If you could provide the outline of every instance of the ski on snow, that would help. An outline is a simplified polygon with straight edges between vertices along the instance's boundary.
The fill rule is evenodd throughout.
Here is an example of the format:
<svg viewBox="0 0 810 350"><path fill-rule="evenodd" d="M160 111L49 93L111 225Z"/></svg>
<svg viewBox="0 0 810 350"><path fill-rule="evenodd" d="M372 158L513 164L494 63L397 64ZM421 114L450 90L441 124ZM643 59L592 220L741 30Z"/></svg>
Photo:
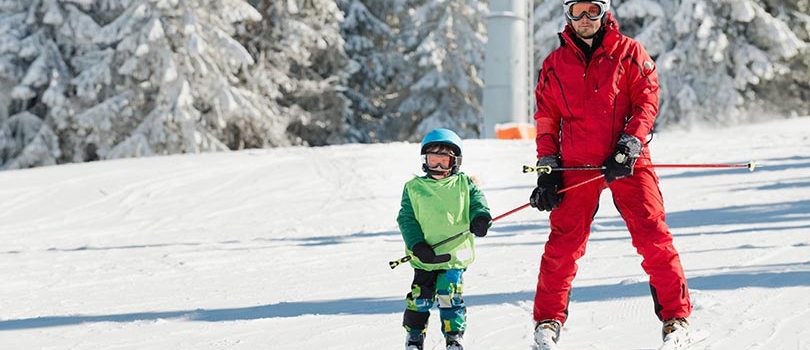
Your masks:
<svg viewBox="0 0 810 350"><path fill-rule="evenodd" d="M666 339L658 350L689 350L694 348L694 347L708 338L709 334L707 331L699 330L690 330L688 333L681 337L675 337L670 339Z"/></svg>
<svg viewBox="0 0 810 350"><path fill-rule="evenodd" d="M709 334L707 331L697 330L692 330L686 337L672 338L662 344L657 350L693 350L701 343L708 338ZM530 350L564 350L559 345L553 343L549 344L533 344L530 348Z"/></svg>

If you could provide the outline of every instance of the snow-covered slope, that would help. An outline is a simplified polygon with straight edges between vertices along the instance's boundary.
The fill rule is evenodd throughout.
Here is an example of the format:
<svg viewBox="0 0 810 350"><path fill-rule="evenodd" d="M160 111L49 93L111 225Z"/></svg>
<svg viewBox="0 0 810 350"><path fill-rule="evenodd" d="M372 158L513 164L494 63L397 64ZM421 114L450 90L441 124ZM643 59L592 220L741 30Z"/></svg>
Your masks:
<svg viewBox="0 0 810 350"><path fill-rule="evenodd" d="M395 223L403 183L419 170L418 145L401 143L310 148L290 148L99 162L0 172L0 348L11 349L402 349L401 314L413 272L407 265L391 271L386 263L403 255L403 245ZM705 129L658 134L653 142L654 160L664 163L760 162L754 174L744 170L659 170L668 218L688 276L694 300L693 326L710 331L706 349L810 349L810 216L810 117L716 131ZM660 331L645 278L625 228L606 191L596 218L587 255L582 259L561 344L567 349L653 349L660 343ZM477 240L478 258L465 275L465 299L470 308L466 344L469 349L527 349L530 343L532 298L540 256L548 229L547 215L528 208L498 222L487 237ZM534 147L529 141L467 140L464 170L479 177L494 215L526 203L535 176L520 173L521 165L533 163ZM428 336L429 349L440 349L438 318L434 311Z"/></svg>

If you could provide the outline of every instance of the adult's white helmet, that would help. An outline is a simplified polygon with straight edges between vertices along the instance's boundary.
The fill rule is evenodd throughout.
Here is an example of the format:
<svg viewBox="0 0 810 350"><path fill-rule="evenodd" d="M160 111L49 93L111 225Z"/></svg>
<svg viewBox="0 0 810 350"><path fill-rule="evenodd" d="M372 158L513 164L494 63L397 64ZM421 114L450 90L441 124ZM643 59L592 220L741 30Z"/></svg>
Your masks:
<svg viewBox="0 0 810 350"><path fill-rule="evenodd" d="M600 15L603 20L606 13L610 10L611 0L563 0L564 13L568 21L572 21L571 6L577 3L584 2L589 2L595 4L599 6L601 10Z"/></svg>

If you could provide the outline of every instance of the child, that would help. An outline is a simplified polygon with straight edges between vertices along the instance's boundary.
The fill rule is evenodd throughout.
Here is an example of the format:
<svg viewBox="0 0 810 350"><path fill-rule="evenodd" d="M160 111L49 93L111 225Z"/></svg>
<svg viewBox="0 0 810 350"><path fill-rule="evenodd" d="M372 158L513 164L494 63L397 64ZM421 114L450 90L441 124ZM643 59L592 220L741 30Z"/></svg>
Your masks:
<svg viewBox="0 0 810 350"><path fill-rule="evenodd" d="M423 177L416 177L405 184L397 220L408 252L412 256L411 265L415 271L411 291L406 298L407 305L404 315L403 324L407 332L406 350L422 350L430 310L437 298L447 350L462 350L461 342L466 326L466 308L462 298L463 286L462 275L466 268L474 259L474 242L471 235L465 234L440 245L432 246L454 235L468 230L479 237L484 237L491 224L491 216L484 196L468 175L458 171L462 161L462 145L460 137L448 129L435 129L428 133L421 142L422 168L427 174Z"/></svg>

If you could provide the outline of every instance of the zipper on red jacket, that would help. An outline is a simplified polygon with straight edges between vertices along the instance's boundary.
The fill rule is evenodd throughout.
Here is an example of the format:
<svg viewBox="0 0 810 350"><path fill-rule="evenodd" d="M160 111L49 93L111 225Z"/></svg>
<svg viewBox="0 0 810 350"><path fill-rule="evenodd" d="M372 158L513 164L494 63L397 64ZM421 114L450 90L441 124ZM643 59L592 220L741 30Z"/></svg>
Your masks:
<svg viewBox="0 0 810 350"><path fill-rule="evenodd" d="M596 60L598 56L597 57L597 52L593 52L591 59L589 61L585 61L585 71L583 75L583 79L586 80L588 71L589 66L590 68L590 63ZM598 93L598 80L597 78L595 89L594 93ZM599 56L604 55L604 52L603 52L599 54L601 55ZM598 50L602 47L600 47L596 49ZM601 50L604 51L604 49Z"/></svg>
<svg viewBox="0 0 810 350"><path fill-rule="evenodd" d="M587 70L589 65L589 63L585 58L583 53L577 47L575 50L575 54L584 66L583 79L585 79L587 74Z"/></svg>
<svg viewBox="0 0 810 350"><path fill-rule="evenodd" d="M571 48L577 58L582 62L585 67L585 70L583 74L583 79L585 79L587 74L587 70L589 63L586 59L584 53L573 41L573 39L564 32L559 34L562 43L566 46Z"/></svg>

